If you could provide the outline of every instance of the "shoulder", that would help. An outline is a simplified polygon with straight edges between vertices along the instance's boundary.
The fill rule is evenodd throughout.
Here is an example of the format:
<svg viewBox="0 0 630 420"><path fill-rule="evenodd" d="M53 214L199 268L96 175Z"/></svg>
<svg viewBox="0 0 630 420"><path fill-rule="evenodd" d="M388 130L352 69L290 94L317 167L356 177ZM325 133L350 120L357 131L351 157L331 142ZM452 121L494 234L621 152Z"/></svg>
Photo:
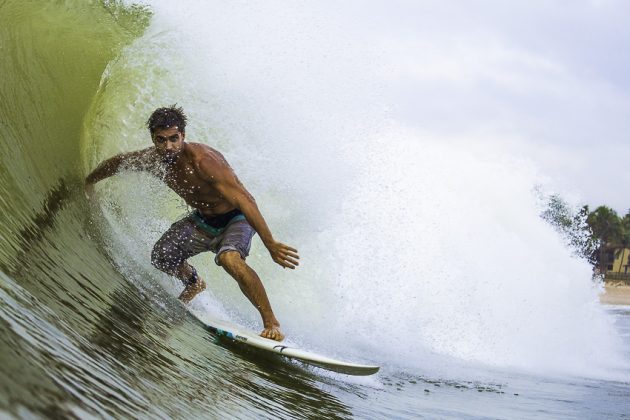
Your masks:
<svg viewBox="0 0 630 420"><path fill-rule="evenodd" d="M231 172L231 168L223 155L218 151L204 144L198 143L187 142L186 152L196 168L204 175L214 177L220 176L226 172Z"/></svg>

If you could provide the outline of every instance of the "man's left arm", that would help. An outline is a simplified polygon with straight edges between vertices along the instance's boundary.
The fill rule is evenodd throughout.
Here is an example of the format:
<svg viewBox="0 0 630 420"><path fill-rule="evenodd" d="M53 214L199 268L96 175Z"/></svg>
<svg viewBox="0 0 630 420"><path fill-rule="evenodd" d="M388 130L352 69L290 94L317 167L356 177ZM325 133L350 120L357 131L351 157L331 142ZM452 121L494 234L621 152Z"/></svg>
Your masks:
<svg viewBox="0 0 630 420"><path fill-rule="evenodd" d="M245 188L228 165L220 165L219 169L210 162L202 160L199 165L202 173L207 176L209 180L226 201L241 211L249 223L256 231L275 262L285 268L293 269L299 265L299 256L296 249L275 240L253 197Z"/></svg>

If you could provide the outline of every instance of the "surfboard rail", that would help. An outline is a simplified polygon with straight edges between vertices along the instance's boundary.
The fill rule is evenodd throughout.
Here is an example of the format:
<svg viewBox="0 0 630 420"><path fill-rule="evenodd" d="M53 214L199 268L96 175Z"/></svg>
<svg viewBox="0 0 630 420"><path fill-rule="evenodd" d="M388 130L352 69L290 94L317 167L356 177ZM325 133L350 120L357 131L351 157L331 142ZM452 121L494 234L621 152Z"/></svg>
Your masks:
<svg viewBox="0 0 630 420"><path fill-rule="evenodd" d="M261 337L256 334L226 322L212 319L206 316L201 317L193 313L194 316L204 325L205 329L219 336L228 338L235 341L291 359L297 360L303 363L321 368L327 370L349 375L362 376L372 375L379 372L380 366L358 364L339 360L301 349L276 341Z"/></svg>

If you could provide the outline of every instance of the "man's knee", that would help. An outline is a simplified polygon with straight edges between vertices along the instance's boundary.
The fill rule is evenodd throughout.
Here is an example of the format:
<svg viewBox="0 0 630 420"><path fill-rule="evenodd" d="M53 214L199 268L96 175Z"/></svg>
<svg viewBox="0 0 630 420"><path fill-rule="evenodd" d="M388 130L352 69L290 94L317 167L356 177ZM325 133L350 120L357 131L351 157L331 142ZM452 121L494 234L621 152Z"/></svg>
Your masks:
<svg viewBox="0 0 630 420"><path fill-rule="evenodd" d="M223 267L227 271L231 273L236 271L240 269L244 266L245 262L238 251L225 251L220 254L217 258L219 265Z"/></svg>

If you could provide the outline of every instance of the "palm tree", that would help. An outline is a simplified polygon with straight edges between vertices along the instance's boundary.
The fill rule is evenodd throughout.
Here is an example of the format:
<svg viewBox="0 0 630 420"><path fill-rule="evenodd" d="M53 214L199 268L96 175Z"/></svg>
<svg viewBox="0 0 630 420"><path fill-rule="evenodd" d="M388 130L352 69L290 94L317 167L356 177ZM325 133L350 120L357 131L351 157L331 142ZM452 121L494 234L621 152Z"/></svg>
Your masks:
<svg viewBox="0 0 630 420"><path fill-rule="evenodd" d="M619 252L621 252L621 262L619 266L618 273L621 273L621 271L625 257L625 250L630 247L630 209L627 214L620 220L620 227L619 244L620 248L615 252L615 257L619 257Z"/></svg>
<svg viewBox="0 0 630 420"><path fill-rule="evenodd" d="M587 216L587 222L591 229L594 237L599 243L599 270L602 275L606 272L606 266L608 262L604 258L606 250L613 248L622 241L623 232L621 220L614 210L605 206L601 206Z"/></svg>

